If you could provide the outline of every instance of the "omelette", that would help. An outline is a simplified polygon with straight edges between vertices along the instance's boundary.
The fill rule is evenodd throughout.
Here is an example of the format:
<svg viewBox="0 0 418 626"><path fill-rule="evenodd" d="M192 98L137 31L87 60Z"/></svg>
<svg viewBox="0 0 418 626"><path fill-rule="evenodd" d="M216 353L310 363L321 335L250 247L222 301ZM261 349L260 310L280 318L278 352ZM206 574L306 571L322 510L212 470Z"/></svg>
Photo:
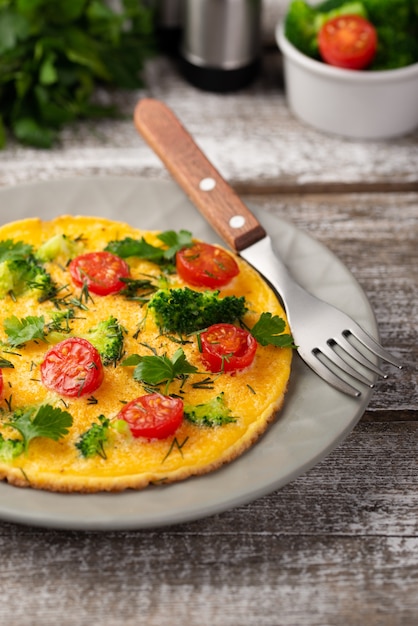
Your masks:
<svg viewBox="0 0 418 626"><path fill-rule="evenodd" d="M144 231L120 222L93 217L63 215L47 222L34 217L0 226L0 478L16 486L63 492L119 491L169 483L213 471L245 452L263 433L282 406L290 376L293 346L284 311L273 291L247 262L220 247L197 241L186 231Z"/></svg>

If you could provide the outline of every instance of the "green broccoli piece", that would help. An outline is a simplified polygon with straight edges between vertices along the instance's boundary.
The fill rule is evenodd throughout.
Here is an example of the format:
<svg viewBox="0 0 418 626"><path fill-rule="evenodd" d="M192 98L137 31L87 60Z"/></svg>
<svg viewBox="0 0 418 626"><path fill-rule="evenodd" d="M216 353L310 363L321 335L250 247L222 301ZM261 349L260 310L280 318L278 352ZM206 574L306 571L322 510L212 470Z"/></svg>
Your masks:
<svg viewBox="0 0 418 626"><path fill-rule="evenodd" d="M199 426L213 427L225 425L224 424L236 422L238 418L231 416L231 411L227 406L224 399L224 394L222 391L220 394L207 402L197 405L184 405L184 416L191 422Z"/></svg>
<svg viewBox="0 0 418 626"><path fill-rule="evenodd" d="M369 19L376 28L378 40L377 52L374 60L370 67L371 70L384 70L400 68L418 62L418 8L415 0L363 0Z"/></svg>
<svg viewBox="0 0 418 626"><path fill-rule="evenodd" d="M99 423L93 423L89 429L80 436L79 440L75 443L75 447L80 451L81 455L85 458L90 458L98 455L104 459L107 458L104 447L108 440L109 436L110 420L103 415L98 416Z"/></svg>
<svg viewBox="0 0 418 626"><path fill-rule="evenodd" d="M410 34L406 32L401 32L389 25L376 28L378 39L377 51L374 59L370 67L371 70L387 70L405 67L414 63L418 62L418 28L416 35Z"/></svg>
<svg viewBox="0 0 418 626"><path fill-rule="evenodd" d="M290 5L286 16L284 25L286 38L300 51L310 57L318 57L318 51L317 32L315 28L315 22L316 12L314 8L310 6L303 0L293 0Z"/></svg>
<svg viewBox="0 0 418 626"><path fill-rule="evenodd" d="M356 1L348 2L346 0L330 0L314 7L303 0L293 0L290 5L285 20L285 34L288 40L299 50L308 56L315 58L319 58L318 42L318 34L320 29L325 22L339 15L355 14L367 17L363 2Z"/></svg>
<svg viewBox="0 0 418 626"><path fill-rule="evenodd" d="M16 297L29 290L35 290L39 292L39 301L42 302L53 297L57 294L58 290L50 275L35 257L32 246L21 242L16 242L12 240L4 240L0 242L0 298L10 295Z"/></svg>
<svg viewBox="0 0 418 626"><path fill-rule="evenodd" d="M115 365L122 357L124 349L124 338L125 330L115 317L111 316L107 319L99 322L97 325L90 329L88 333L83 336L86 339L97 349L102 359L103 365Z"/></svg>
<svg viewBox="0 0 418 626"><path fill-rule="evenodd" d="M313 58L320 59L318 47L318 33L323 24L334 17L351 14L359 15L369 20L376 28L378 40L378 45L375 58L369 68L371 70L382 70L399 68L418 62L418 9L414 0L363 0L359 1L335 0L329 0L313 6L302 0L293 0L290 5L285 20L285 35L292 44L303 53Z"/></svg>
<svg viewBox="0 0 418 626"><path fill-rule="evenodd" d="M376 26L392 26L399 31L408 31L413 11L414 0L362 0L367 12L369 20Z"/></svg>
<svg viewBox="0 0 418 626"><path fill-rule="evenodd" d="M147 307L153 310L157 325L164 332L174 332L181 335L191 333L200 330L217 323L231 323L242 318L246 312L247 308L244 297L228 296L223 298L219 297L219 291L212 291L198 292L187 288L161 289L154 294Z"/></svg>
<svg viewBox="0 0 418 626"><path fill-rule="evenodd" d="M78 254L79 246L79 241L71 240L66 234L57 234L46 241L39 247L36 253L36 258L43 262L55 260L59 258L71 259Z"/></svg>
<svg viewBox="0 0 418 626"><path fill-rule="evenodd" d="M0 432L0 459L7 462L11 461L18 456L24 452L24 443L22 439L16 439L4 438Z"/></svg>

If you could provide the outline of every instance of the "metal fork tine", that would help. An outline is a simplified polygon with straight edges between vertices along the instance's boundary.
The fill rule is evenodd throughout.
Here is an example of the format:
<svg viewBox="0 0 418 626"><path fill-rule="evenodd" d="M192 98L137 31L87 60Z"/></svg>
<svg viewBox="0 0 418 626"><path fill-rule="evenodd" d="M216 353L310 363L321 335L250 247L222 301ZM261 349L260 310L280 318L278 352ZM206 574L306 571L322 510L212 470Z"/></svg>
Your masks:
<svg viewBox="0 0 418 626"><path fill-rule="evenodd" d="M360 352L353 344L348 341L347 337L343 335L344 341L340 340L336 342L338 346L364 367L384 378L387 378L387 374L371 361Z"/></svg>
<svg viewBox="0 0 418 626"><path fill-rule="evenodd" d="M327 345L317 350L322 354L328 359L335 365L354 378L360 382L372 388L374 387L374 383L361 374L361 373L345 361L338 353L333 350L331 342ZM337 342L333 342L334 344Z"/></svg>
<svg viewBox="0 0 418 626"><path fill-rule="evenodd" d="M389 352L382 347L378 342L359 326L348 330L348 333L352 335L374 354L378 356L383 360L388 362L394 365L400 369L402 369L402 365L400 361Z"/></svg>
<svg viewBox="0 0 418 626"><path fill-rule="evenodd" d="M332 371L327 365L317 358L316 354L312 351L312 355L316 358L305 359L307 363L315 373L322 378L329 384L338 390L352 397L358 397L362 394L359 390L345 381Z"/></svg>

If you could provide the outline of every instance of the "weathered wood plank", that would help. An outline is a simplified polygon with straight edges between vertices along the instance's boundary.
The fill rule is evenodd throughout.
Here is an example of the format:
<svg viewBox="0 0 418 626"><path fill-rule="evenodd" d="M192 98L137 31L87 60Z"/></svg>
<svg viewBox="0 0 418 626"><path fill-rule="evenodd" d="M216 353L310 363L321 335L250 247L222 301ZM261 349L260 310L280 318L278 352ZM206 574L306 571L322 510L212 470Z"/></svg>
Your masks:
<svg viewBox="0 0 418 626"><path fill-rule="evenodd" d="M62 625L96 623L111 625L145 623L152 626L163 626L187 620L190 625L306 626L375 624L381 626L412 626L418 617L416 590L418 579L418 477L412 441L417 441L418 424L360 424L348 439L327 458L309 472L281 490L254 503L209 519L150 532L98 533L65 532L29 528L8 524L0 525L0 545L2 553L0 620L6 624L54 626L58 615Z"/></svg>
<svg viewBox="0 0 418 626"><path fill-rule="evenodd" d="M417 335L418 301L418 195L413 193L399 194L381 194L354 194L246 196L246 201L284 219L289 220L333 251L347 266L360 283L369 298L377 319L383 344L403 359L404 368L401 372L392 367L384 367L389 375L388 379L380 384L370 403L373 409L391 408L398 410L416 409L418 401L418 385L416 365L418 361Z"/></svg>
<svg viewBox="0 0 418 626"><path fill-rule="evenodd" d="M117 121L109 120L76 124L63 132L61 144L51 151L34 150L11 144L0 153L0 186L35 180L47 180L60 177L102 175L143 176L165 179L169 177L163 166L134 129L132 121L134 106L140 97L151 96L165 101L172 108L225 178L233 183L275 189L302 187L326 189L328 185L356 184L360 186L393 184L410 188L418 184L418 131L406 137L385 141L352 141L322 134L298 122L290 113L285 102L279 51L265 54L262 74L254 84L241 92L230 94L214 94L200 91L186 83L180 76L174 59L162 57L150 61L147 68L147 86L145 90L127 93L102 94L102 100L119 104L126 118Z"/></svg>

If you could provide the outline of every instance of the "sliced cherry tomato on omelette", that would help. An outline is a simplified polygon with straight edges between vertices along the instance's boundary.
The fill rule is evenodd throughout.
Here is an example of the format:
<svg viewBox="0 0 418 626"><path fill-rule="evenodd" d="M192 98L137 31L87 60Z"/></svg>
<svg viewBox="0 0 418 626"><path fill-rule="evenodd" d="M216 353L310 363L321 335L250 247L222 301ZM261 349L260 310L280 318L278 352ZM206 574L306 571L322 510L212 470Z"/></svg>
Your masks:
<svg viewBox="0 0 418 626"><path fill-rule="evenodd" d="M190 247L180 250L176 256L176 269L181 278L190 285L214 288L224 286L234 277L239 274L239 267L235 260L228 252L223 249L207 243L197 242Z"/></svg>
<svg viewBox="0 0 418 626"><path fill-rule="evenodd" d="M85 284L90 292L102 296L118 292L127 285L120 279L129 277L130 273L129 265L121 258L107 251L98 251L83 254L76 257L69 263L69 271L74 284L83 288Z"/></svg>
<svg viewBox="0 0 418 626"><path fill-rule="evenodd" d="M99 354L95 347L85 339L77 337L71 337L60 342L49 349L41 365L41 378L45 387L63 396L78 397L93 393L102 385L104 375L102 362Z"/></svg>
<svg viewBox="0 0 418 626"><path fill-rule="evenodd" d="M243 369L251 365L254 359L257 347L257 343L253 336L246 330L230 324L216 324L211 326L205 331L201 333L200 338L202 354L202 360L211 372L230 372Z"/></svg>
<svg viewBox="0 0 418 626"><path fill-rule="evenodd" d="M118 418L126 421L133 436L137 438L142 437L150 439L163 439L173 434L180 425L183 419L183 415L184 405L181 399L163 395L158 393L154 393L139 397L126 404L118 414Z"/></svg>
<svg viewBox="0 0 418 626"><path fill-rule="evenodd" d="M366 68L371 62L375 55L377 47L377 34L375 28L369 21L362 17L357 15L346 15L333 18L325 23L320 30L318 37L318 41L320 54L323 60L329 64L335 66L348 69L358 70Z"/></svg>

